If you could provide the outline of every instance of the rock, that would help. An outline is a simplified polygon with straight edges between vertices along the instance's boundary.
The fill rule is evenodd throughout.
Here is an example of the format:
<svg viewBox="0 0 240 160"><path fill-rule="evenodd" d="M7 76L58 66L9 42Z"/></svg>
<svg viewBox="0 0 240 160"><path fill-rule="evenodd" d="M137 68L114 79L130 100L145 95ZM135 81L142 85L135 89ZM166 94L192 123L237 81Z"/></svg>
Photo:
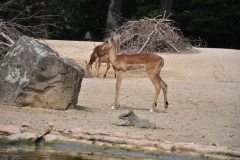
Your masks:
<svg viewBox="0 0 240 160"><path fill-rule="evenodd" d="M118 123L119 126L133 126L133 124L131 124L129 120L121 119Z"/></svg>
<svg viewBox="0 0 240 160"><path fill-rule="evenodd" d="M122 124L128 126L135 126L133 125L137 122L135 121L139 121L139 119L132 110L128 110L130 111L127 113L121 114L118 118L120 119L119 124Z"/></svg>
<svg viewBox="0 0 240 160"><path fill-rule="evenodd" d="M212 142L208 145L213 146L219 146L219 144L214 143L216 142Z"/></svg>
<svg viewBox="0 0 240 160"><path fill-rule="evenodd" d="M34 39L24 36L18 40L4 58L0 62L0 103L9 104L18 106L30 106L40 108L56 109L60 110L64 110L68 108L75 108L78 100L78 97L81 86L82 79L84 75L84 71L82 67L65 60L58 56L58 54L46 45L41 43Z"/></svg>
<svg viewBox="0 0 240 160"><path fill-rule="evenodd" d="M28 123L24 122L21 124L21 127L30 127L30 125Z"/></svg>
<svg viewBox="0 0 240 160"><path fill-rule="evenodd" d="M6 125L0 124L0 135L9 135L13 134L20 133L20 127L12 125Z"/></svg>
<svg viewBox="0 0 240 160"><path fill-rule="evenodd" d="M155 123L149 122L149 120L145 119L140 119L134 123L134 126L140 128L151 128L155 129L156 127Z"/></svg>
<svg viewBox="0 0 240 160"><path fill-rule="evenodd" d="M57 131L52 131L48 134L56 135L60 135L61 134Z"/></svg>
<svg viewBox="0 0 240 160"><path fill-rule="evenodd" d="M44 142L47 143L51 143L61 138L63 136L60 135L48 134L44 136Z"/></svg>
<svg viewBox="0 0 240 160"><path fill-rule="evenodd" d="M92 39L91 35L89 31L87 31L84 37L85 40L91 40Z"/></svg>
<svg viewBox="0 0 240 160"><path fill-rule="evenodd" d="M64 132L64 128L63 130L62 128L58 130L59 133L63 133Z"/></svg>
<svg viewBox="0 0 240 160"><path fill-rule="evenodd" d="M150 128L154 129L156 128L156 124L151 122L148 121L150 120L145 119L141 119L136 116L134 112L130 110L128 113L125 113L119 116L119 120L117 124L117 125L122 126L134 126L140 128Z"/></svg>
<svg viewBox="0 0 240 160"><path fill-rule="evenodd" d="M52 123L48 123L45 127L45 131L49 132L53 130L54 124Z"/></svg>
<svg viewBox="0 0 240 160"><path fill-rule="evenodd" d="M74 133L78 133L82 132L82 129L80 128L74 128L70 129L70 132Z"/></svg>
<svg viewBox="0 0 240 160"><path fill-rule="evenodd" d="M39 136L35 133L28 132L24 132L24 133L13 134L9 136L6 137L7 140L11 142L18 142L27 141L31 141L35 142L38 137Z"/></svg>
<svg viewBox="0 0 240 160"><path fill-rule="evenodd" d="M72 133L72 131L68 129L65 129L63 132L63 134L67 136L68 135Z"/></svg>

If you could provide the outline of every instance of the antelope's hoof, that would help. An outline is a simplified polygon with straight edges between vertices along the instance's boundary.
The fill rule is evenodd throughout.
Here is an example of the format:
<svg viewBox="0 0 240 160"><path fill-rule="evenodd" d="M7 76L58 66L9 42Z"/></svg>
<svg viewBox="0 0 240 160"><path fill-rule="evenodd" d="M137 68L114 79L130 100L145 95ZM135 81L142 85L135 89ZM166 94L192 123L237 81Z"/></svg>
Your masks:
<svg viewBox="0 0 240 160"><path fill-rule="evenodd" d="M153 109L150 109L151 114L153 111Z"/></svg>
<svg viewBox="0 0 240 160"><path fill-rule="evenodd" d="M115 108L115 106L111 106L113 107L110 109L114 110Z"/></svg>
<svg viewBox="0 0 240 160"><path fill-rule="evenodd" d="M167 100L166 102L165 107L165 109L167 109L169 104Z"/></svg>

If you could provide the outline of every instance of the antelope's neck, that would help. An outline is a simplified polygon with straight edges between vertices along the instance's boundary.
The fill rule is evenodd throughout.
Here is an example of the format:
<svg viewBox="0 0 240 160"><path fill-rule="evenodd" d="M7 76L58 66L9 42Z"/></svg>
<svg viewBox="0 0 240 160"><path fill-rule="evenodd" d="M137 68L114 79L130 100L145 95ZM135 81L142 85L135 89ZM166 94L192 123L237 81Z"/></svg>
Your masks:
<svg viewBox="0 0 240 160"><path fill-rule="evenodd" d="M116 45L117 44L113 43L111 49L109 51L109 58L111 63L113 63L115 60L117 56L116 51Z"/></svg>
<svg viewBox="0 0 240 160"><path fill-rule="evenodd" d="M96 58L95 53L96 55L95 51L95 49L91 56L89 61L88 65L92 65Z"/></svg>

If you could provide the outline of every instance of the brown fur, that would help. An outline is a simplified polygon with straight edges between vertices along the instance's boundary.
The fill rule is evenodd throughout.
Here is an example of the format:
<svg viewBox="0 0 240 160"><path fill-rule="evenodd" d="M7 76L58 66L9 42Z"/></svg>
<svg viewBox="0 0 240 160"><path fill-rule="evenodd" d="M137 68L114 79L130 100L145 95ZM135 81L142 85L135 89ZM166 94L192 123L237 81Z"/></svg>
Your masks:
<svg viewBox="0 0 240 160"><path fill-rule="evenodd" d="M107 68L104 74L104 78L105 78L108 71L110 67L110 62L108 54L109 50L110 49L106 49L102 47L106 45L105 41L104 43L100 45L95 47L92 54L91 53L90 59L87 65L86 74L91 74L92 65L95 61L95 66L97 73L97 77L99 76L99 72L101 64L101 60L99 60L103 57L105 57L107 65Z"/></svg>
<svg viewBox="0 0 240 160"><path fill-rule="evenodd" d="M161 88L163 88L165 109L168 108L167 95L167 84L161 79L160 74L160 73L162 66L163 68L164 62L163 58L155 54L151 53L128 54L122 53L124 54L117 55L116 52L116 41L118 37L120 37L119 33L116 35L111 37L106 40L106 43L104 48L108 48L109 50L109 59L111 63L116 70L115 70L117 75L116 90L115 99L113 109L117 106L118 102L118 96L121 84L122 78L123 73L127 71L134 70L144 70L148 75L155 87L156 91L154 100L152 105L152 109L149 111L153 111L156 108L158 96L160 92Z"/></svg>

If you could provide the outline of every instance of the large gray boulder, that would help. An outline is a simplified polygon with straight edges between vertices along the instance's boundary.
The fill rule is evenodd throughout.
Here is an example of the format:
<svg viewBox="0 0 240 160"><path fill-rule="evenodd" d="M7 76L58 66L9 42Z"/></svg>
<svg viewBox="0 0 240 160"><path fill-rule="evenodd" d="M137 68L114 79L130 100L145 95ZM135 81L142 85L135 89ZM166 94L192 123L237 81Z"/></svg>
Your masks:
<svg viewBox="0 0 240 160"><path fill-rule="evenodd" d="M68 108L75 108L78 101L78 97L84 72L83 68L77 65L60 58L56 52L46 45L41 43L34 39L24 36L18 40L4 58L0 62L0 103L1 103L19 106L29 106L41 108L64 110Z"/></svg>

